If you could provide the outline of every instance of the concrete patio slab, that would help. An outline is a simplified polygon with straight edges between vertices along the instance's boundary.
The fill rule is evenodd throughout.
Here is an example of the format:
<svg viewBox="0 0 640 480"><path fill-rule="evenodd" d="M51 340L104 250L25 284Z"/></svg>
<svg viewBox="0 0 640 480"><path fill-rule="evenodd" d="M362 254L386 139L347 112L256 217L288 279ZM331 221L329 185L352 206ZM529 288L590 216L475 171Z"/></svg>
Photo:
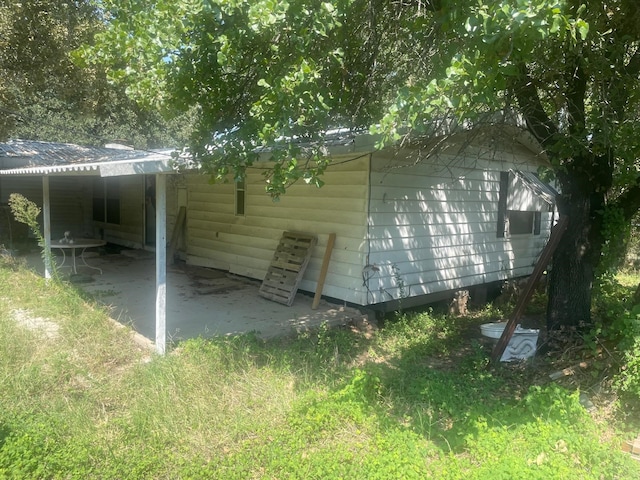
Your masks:
<svg viewBox="0 0 640 480"><path fill-rule="evenodd" d="M189 266L182 262L167 267L167 341L174 342L190 338L240 334L252 332L263 338L289 335L317 327L325 322L331 325L344 325L362 321L364 315L355 308L329 303L323 299L316 310L311 310L312 296L298 293L291 308L258 296L260 282L213 269ZM148 339L155 340L155 253L141 250L125 250L116 254L87 254L86 260L90 266L102 269L102 273L78 265L78 274L69 276L71 270L65 267L59 272L110 308L112 318L123 324L128 325ZM27 261L38 271L43 272L42 259L32 255Z"/></svg>

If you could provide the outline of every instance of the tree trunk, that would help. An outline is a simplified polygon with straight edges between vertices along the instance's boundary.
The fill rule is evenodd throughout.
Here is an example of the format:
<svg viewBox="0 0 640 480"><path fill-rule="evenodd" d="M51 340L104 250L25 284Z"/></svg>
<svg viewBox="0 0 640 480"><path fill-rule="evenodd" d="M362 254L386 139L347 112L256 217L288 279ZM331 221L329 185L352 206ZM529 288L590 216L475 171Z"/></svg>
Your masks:
<svg viewBox="0 0 640 480"><path fill-rule="evenodd" d="M600 217L595 211L602 206L603 197L582 191L575 187L572 192L563 194L559 203L560 212L569 217L569 224L554 254L549 280L547 315L547 332L563 330L582 332L588 330L591 325L591 291L595 270L602 246L600 227Z"/></svg>

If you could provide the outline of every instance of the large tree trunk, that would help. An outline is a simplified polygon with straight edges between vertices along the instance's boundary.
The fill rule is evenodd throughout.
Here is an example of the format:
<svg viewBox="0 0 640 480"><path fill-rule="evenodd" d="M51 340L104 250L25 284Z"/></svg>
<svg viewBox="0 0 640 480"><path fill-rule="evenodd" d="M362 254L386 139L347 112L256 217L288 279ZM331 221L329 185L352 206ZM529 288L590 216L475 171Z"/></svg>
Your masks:
<svg viewBox="0 0 640 480"><path fill-rule="evenodd" d="M554 254L549 279L547 315L547 332L562 330L584 332L592 325L591 312L591 292L595 272L602 248L601 221L600 213L604 200L603 196L575 186L570 192L563 194L559 203L559 212L569 217L569 224Z"/></svg>
<svg viewBox="0 0 640 480"><path fill-rule="evenodd" d="M596 185L589 177L578 180L579 174L575 172L563 177L562 188L563 193L558 202L559 213L569 216L569 224L554 254L549 279L547 314L547 330L551 333L560 330L574 330L578 333L587 331L592 324L591 313L591 289L601 257L604 242L602 213L605 209L605 192L609 186L607 183L610 173L602 170L594 174L604 185ZM621 212L623 221L629 222L640 208L640 179L606 207Z"/></svg>

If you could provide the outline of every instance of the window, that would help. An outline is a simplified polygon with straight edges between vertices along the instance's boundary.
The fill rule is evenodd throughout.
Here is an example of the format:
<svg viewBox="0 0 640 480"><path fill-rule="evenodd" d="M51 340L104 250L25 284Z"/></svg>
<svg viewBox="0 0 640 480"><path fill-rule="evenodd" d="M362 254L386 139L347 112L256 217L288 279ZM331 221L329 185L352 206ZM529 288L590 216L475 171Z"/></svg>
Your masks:
<svg viewBox="0 0 640 480"><path fill-rule="evenodd" d="M509 172L504 172L500 172L500 182L499 191L498 212L497 237L501 238L505 237L505 232L507 224L506 222L507 208L507 198L509 187Z"/></svg>
<svg viewBox="0 0 640 480"><path fill-rule="evenodd" d="M507 210L507 219L508 231L510 235L529 234L540 234L541 222L541 216L540 212L527 211Z"/></svg>
<svg viewBox="0 0 640 480"><path fill-rule="evenodd" d="M235 184L235 216L245 216L245 211L246 191L245 180L243 179L241 180L237 180Z"/></svg>
<svg viewBox="0 0 640 480"><path fill-rule="evenodd" d="M502 238L508 235L540 235L541 229L542 208L550 209L553 201L553 193L550 188L544 184L532 173L510 172L501 172L498 208L497 237Z"/></svg>
<svg viewBox="0 0 640 480"><path fill-rule="evenodd" d="M93 220L98 222L116 224L120 224L120 185L117 178L95 178L93 184Z"/></svg>

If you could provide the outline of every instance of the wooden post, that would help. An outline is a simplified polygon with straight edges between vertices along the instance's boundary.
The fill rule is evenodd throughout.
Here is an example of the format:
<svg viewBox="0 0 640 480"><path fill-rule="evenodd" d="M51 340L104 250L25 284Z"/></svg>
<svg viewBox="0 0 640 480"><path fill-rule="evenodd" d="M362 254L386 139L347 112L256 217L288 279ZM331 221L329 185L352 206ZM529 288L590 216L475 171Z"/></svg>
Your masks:
<svg viewBox="0 0 640 480"><path fill-rule="evenodd" d="M514 311L508 321L501 336L493 350L491 358L491 364L499 361L515 330L518 321L523 314L524 310L535 290L535 286L546 268L551 259L554 252L557 247L562 236L566 230L568 225L568 216L561 216L556 224L552 229L550 237L548 242L541 254L523 292L519 298Z"/></svg>
<svg viewBox="0 0 640 480"><path fill-rule="evenodd" d="M155 340L156 352L161 355L164 355L166 350L166 292L167 288L166 281L166 176L162 174L156 174L156 303L155 307L156 317Z"/></svg>
<svg viewBox="0 0 640 480"><path fill-rule="evenodd" d="M317 308L321 298L324 285L325 282L331 255L335 241L336 235L334 232L329 235L327 244L320 273L318 280L315 294L311 308L315 310Z"/></svg>

